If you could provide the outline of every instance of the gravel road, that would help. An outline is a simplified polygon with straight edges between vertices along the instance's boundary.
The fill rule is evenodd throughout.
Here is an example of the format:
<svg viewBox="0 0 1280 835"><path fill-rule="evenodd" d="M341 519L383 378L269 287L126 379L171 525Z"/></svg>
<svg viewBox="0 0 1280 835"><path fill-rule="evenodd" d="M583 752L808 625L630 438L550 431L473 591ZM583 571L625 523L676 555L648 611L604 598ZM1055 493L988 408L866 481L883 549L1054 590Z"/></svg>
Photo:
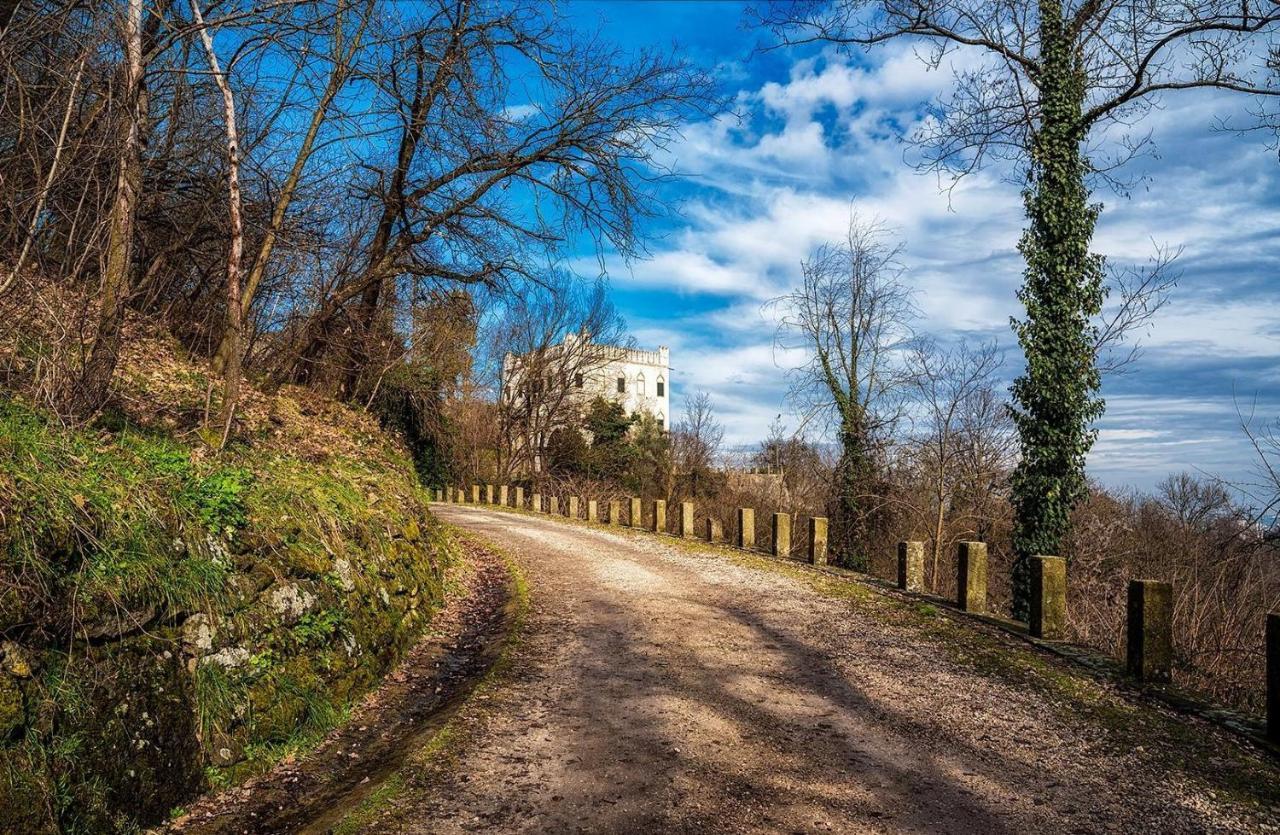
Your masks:
<svg viewBox="0 0 1280 835"><path fill-rule="evenodd" d="M396 832L1167 832L1280 831L1280 772L1271 760L1216 728L1172 715L993 630L956 623L919 606L860 590L856 584L730 552L690 546L644 534L468 506L436 505L439 517L507 550L527 575L530 605L518 648L500 682L462 712L456 741L442 756L420 757L376 807L363 810L358 830Z"/></svg>

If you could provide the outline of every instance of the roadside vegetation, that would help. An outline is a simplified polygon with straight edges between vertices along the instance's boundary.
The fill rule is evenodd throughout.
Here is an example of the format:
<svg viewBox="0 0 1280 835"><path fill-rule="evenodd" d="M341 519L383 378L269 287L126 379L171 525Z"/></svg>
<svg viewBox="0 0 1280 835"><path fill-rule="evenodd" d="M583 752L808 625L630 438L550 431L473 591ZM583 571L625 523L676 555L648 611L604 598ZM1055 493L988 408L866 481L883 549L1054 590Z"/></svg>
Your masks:
<svg viewBox="0 0 1280 835"><path fill-rule="evenodd" d="M199 430L204 371L170 338L134 334L118 388L120 406L86 427L65 427L14 392L0 399L0 657L0 829L10 831L120 832L158 821L205 789L232 784L308 747L344 717L348 708L397 662L439 607L453 548L431 518L406 450L382 432L375 419L300 388L271 395L244 391L243 427L228 448L214 454Z"/></svg>

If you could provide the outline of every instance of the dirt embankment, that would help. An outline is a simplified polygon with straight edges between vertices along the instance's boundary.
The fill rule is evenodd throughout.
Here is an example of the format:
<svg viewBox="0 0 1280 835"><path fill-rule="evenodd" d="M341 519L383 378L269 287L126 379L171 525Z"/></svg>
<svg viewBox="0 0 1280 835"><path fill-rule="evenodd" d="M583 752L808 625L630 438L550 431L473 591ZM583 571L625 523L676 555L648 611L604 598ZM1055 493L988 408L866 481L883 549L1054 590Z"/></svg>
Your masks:
<svg viewBox="0 0 1280 835"><path fill-rule="evenodd" d="M403 664L355 709L350 719L301 759L290 759L242 786L205 799L163 830L171 835L214 835L220 833L326 832L348 810L374 790L441 727L498 656L512 616L512 578L505 563L493 553L463 541L471 569L463 580L465 586L435 618L428 634L405 658Z"/></svg>
<svg viewBox="0 0 1280 835"><path fill-rule="evenodd" d="M207 369L188 360L174 341L159 334L131 334L108 409L90 425L66 427L13 392L0 392L0 832L114 832L156 823L209 788L233 785L316 742L403 657L441 604L453 547L432 518L406 450L367 414L301 388L265 393L246 387L235 434L226 450L216 451L201 436ZM0 368L17 362L0 341Z"/></svg>

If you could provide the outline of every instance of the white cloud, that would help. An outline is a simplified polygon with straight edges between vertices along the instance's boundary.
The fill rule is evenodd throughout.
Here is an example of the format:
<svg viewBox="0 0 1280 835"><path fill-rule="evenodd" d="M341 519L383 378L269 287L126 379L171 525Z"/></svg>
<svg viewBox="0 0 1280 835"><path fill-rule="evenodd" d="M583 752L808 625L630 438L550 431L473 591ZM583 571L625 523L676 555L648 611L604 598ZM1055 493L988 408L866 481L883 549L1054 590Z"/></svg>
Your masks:
<svg viewBox="0 0 1280 835"><path fill-rule="evenodd" d="M959 332L996 334L1015 365L1019 363L1007 319L1022 312L1015 296L1023 268L1016 248L1023 224L1021 196L1004 171L980 172L944 195L936 180L908 168L893 124L909 132L921 117L918 103L951 83L948 71L929 72L906 47L877 52L879 62L868 66L830 52L794 64L786 78L739 92L735 105L743 119L725 118L688 126L685 141L671 151L676 169L694 173L703 189L684 207L688 225L658 247L653 259L610 271L618 288L696 300L695 312L675 314L682 304L632 322L645 341L671 344L676 392L707 389L715 398L731 444L756 442L785 405L785 368L796 359L775 356L772 323L762 313L762 303L795 285L801 260L818 244L840 237L852 206L865 215L879 217L905 239L906 280L917 288L923 331L942 337ZM1135 162L1132 174L1154 173L1129 198L1099 193L1106 203L1094 245L1118 264L1145 262L1156 243L1185 247L1181 287L1147 339L1160 361L1145 369L1169 387L1166 396L1129 395L1133 382L1108 381L1108 413L1090 461L1091 472L1109 481L1150 484L1172 469L1246 466L1247 456L1234 429L1229 379L1196 383L1215 392L1185 396L1187 383L1176 373L1177 357L1275 358L1280 338L1275 270L1280 266L1280 204L1275 161L1265 148L1207 130L1214 116L1225 112L1222 97L1192 96L1152 112L1142 127L1152 129L1162 157ZM1236 296L1230 263L1239 261L1240 286L1249 283L1271 303ZM1280 386L1280 362L1250 380Z"/></svg>

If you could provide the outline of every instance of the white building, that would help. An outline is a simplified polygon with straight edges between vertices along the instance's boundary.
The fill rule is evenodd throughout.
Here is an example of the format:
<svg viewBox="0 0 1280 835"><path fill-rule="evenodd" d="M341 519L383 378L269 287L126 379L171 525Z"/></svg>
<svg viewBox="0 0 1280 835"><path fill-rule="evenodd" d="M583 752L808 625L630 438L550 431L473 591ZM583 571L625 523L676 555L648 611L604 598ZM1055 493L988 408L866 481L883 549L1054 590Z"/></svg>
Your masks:
<svg viewBox="0 0 1280 835"><path fill-rule="evenodd" d="M512 440L517 448L532 452L530 463L534 471L541 471L543 451L553 432L561 426L574 425L592 401L599 397L619 403L628 416L651 415L663 430L668 430L670 418L669 349L665 346L649 350L591 343L587 337L571 334L561 343L533 354L520 355L509 353L504 357L501 396L516 433Z"/></svg>
<svg viewBox="0 0 1280 835"><path fill-rule="evenodd" d="M562 384L570 389L570 394L583 407L598 396L620 403L628 415L647 413L656 418L663 429L669 429L670 414L670 386L669 347L660 346L655 350L592 344L584 337L569 333L563 342L540 357L540 365L548 375L564 375L566 380L547 379L546 386L551 390ZM529 363L524 356L509 353L503 358L503 396L509 400L528 395L522 388L530 384L525 378L525 370Z"/></svg>

